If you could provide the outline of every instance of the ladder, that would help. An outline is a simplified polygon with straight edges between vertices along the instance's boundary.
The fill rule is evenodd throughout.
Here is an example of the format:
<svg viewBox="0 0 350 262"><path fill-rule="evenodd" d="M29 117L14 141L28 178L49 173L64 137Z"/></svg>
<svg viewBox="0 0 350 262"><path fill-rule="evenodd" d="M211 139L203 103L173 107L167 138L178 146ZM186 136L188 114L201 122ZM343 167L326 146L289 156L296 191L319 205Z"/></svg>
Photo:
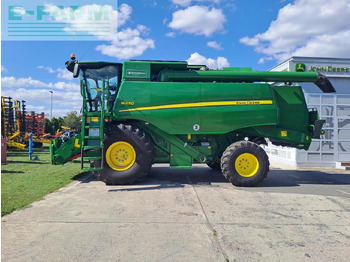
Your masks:
<svg viewBox="0 0 350 262"><path fill-rule="evenodd" d="M81 82L81 89L83 98L82 119L81 142L81 169L87 171L100 171L103 167L103 149L104 129L104 125L105 117L111 116L110 112L106 112L107 107L106 102L108 99L109 94L108 90L109 88L108 81L103 80L102 88L96 88L97 92L101 92L100 98L98 102L99 105L92 111L92 107L88 108L88 104L90 98L87 97L87 92L85 88L87 88L83 82ZM101 163L97 166L91 167L90 165L91 161L95 161L95 160Z"/></svg>

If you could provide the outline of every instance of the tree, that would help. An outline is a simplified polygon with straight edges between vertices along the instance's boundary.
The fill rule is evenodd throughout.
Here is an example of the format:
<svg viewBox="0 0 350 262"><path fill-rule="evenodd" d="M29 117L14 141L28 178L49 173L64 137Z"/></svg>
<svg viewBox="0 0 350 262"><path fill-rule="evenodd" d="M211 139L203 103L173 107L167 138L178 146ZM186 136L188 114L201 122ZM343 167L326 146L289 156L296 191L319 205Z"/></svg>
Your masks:
<svg viewBox="0 0 350 262"><path fill-rule="evenodd" d="M48 133L53 134L52 124L50 120L46 118L45 119L45 133Z"/></svg>
<svg viewBox="0 0 350 262"><path fill-rule="evenodd" d="M56 133L58 129L62 128L61 127L57 118L53 117L51 121L52 126L53 130L53 134L54 134Z"/></svg>
<svg viewBox="0 0 350 262"><path fill-rule="evenodd" d="M79 132L81 129L81 115L77 115L79 114L75 111L68 112L63 122L64 126L67 126L73 129L77 129Z"/></svg>
<svg viewBox="0 0 350 262"><path fill-rule="evenodd" d="M61 128L64 124L64 119L62 117L58 117L57 120L58 120L59 128L60 130Z"/></svg>

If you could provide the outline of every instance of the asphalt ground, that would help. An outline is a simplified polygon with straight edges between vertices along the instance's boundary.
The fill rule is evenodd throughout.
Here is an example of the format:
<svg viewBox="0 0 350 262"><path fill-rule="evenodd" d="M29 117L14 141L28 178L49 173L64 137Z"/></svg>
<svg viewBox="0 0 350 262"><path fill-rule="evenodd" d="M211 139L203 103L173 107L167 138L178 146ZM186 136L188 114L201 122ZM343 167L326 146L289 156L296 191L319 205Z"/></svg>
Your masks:
<svg viewBox="0 0 350 262"><path fill-rule="evenodd" d="M259 187L247 188L235 187L224 179L221 173L200 164L189 170L172 170L163 165L155 165L147 178L135 185L121 186L107 186L92 175L85 176L54 193L47 195L44 200L36 202L30 207L13 213L2 218L2 261L245 261L349 261L350 241L350 172L336 169L305 169L289 170L272 168L267 178Z"/></svg>

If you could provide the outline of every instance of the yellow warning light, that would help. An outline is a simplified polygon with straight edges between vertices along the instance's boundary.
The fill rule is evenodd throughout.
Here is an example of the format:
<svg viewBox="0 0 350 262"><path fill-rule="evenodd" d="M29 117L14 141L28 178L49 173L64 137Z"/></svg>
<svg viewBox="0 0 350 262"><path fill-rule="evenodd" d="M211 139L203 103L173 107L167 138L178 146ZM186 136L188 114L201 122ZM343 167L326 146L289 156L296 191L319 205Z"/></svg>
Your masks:
<svg viewBox="0 0 350 262"><path fill-rule="evenodd" d="M77 59L76 58L75 54L71 54L70 58L73 60Z"/></svg>
<svg viewBox="0 0 350 262"><path fill-rule="evenodd" d="M325 131L323 130L321 130L320 134L321 132L321 135L325 134Z"/></svg>

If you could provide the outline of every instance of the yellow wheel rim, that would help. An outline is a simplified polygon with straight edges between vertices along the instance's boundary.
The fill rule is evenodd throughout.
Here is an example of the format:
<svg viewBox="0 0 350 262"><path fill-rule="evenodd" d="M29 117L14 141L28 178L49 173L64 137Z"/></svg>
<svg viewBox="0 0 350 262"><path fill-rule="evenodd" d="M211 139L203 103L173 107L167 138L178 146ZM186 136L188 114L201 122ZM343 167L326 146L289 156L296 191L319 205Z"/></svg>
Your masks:
<svg viewBox="0 0 350 262"><path fill-rule="evenodd" d="M238 156L235 162L235 168L237 172L240 176L246 177L250 177L254 176L257 172L259 168L259 162L257 158L252 154L248 153L245 153Z"/></svg>
<svg viewBox="0 0 350 262"><path fill-rule="evenodd" d="M114 143L108 147L106 154L106 161L109 166L113 169L119 171L123 171L128 169L134 165L136 158L136 153L134 149L129 143L121 141Z"/></svg>

